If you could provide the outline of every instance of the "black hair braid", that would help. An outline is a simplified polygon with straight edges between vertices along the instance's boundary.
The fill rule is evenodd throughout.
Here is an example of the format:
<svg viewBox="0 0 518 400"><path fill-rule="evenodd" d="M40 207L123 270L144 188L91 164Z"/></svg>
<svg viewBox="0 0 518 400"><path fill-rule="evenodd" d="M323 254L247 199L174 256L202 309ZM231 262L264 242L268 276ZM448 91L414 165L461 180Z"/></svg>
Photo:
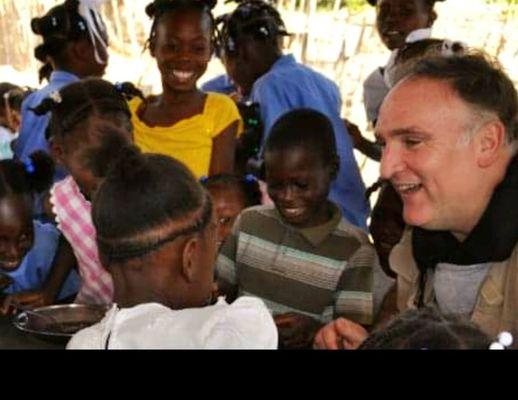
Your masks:
<svg viewBox="0 0 518 400"><path fill-rule="evenodd" d="M128 83L114 85L104 80L97 78L88 78L65 86L59 92L57 101L53 95L46 98L36 107L31 110L37 115L44 115L51 111L51 117L47 127L46 136L48 139L56 135L62 136L72 131L78 124L87 120L92 116L96 115L100 116L114 114L126 116L129 125L131 114L127 101L130 91ZM85 126L82 133L87 134L88 130ZM118 87L121 85L126 87L124 88Z"/></svg>
<svg viewBox="0 0 518 400"><path fill-rule="evenodd" d="M212 10L217 5L217 0L155 0L146 6L145 11L148 16L153 20L148 39L146 40L144 49L149 48L156 35L156 26L161 16L171 11L182 9L198 9L207 14L210 18L212 30L211 35L211 41L216 48L219 38L219 37L215 20Z"/></svg>
<svg viewBox="0 0 518 400"><path fill-rule="evenodd" d="M360 349L488 349L491 341L489 337L477 326L468 320L455 316L442 315L435 307L427 307L420 310L408 310L393 319L386 327L376 330L361 344Z"/></svg>
<svg viewBox="0 0 518 400"><path fill-rule="evenodd" d="M243 177L241 176L230 174L217 174L206 178L202 178L201 182L204 187L208 189L218 186L237 188L244 195L246 202L245 207L249 207L261 204L262 196L258 181L255 177L248 175Z"/></svg>
<svg viewBox="0 0 518 400"><path fill-rule="evenodd" d="M234 0L238 5L234 11L218 20L219 25L220 39L218 43L218 53L223 49L226 53L231 53L235 51L236 42L244 36L251 36L258 40L269 40L273 45L277 46L279 37L291 35L287 31L283 20L277 9L271 4L262 0Z"/></svg>
<svg viewBox="0 0 518 400"><path fill-rule="evenodd" d="M54 163L51 157L43 151L37 151L29 156L29 160L22 162L18 160L9 159L0 161L0 199L11 194L32 196L32 194L42 192L50 188L54 173Z"/></svg>
<svg viewBox="0 0 518 400"><path fill-rule="evenodd" d="M120 94L128 101L134 98L134 97L138 97L142 99L143 100L145 100L145 97L142 91L136 87L133 83L129 82L120 82L122 83L117 83L116 82L115 87Z"/></svg>

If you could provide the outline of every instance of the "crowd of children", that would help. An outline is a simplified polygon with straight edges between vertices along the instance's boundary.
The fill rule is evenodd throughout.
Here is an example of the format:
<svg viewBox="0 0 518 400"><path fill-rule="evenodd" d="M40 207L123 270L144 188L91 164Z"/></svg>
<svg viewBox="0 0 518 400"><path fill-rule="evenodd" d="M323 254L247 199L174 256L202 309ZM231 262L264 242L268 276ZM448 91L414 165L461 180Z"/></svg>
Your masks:
<svg viewBox="0 0 518 400"><path fill-rule="evenodd" d="M212 13L216 0L153 0L144 10L153 22L146 46L155 60L162 79L162 93L146 97L131 82L113 84L101 79L108 62L108 36L96 2L67 0L31 22L32 31L44 40L35 50L35 57L44 63L39 75L49 83L35 92L4 83L0 84L0 270L12 277L12 284L5 290L0 309L2 314L16 313L17 307L35 307L64 301L112 306L100 323L78 332L67 345L72 349L153 348L301 348L326 347L321 327L329 323L357 322L358 343L336 345L342 348L409 348L486 348L491 340L475 327L444 318L434 310L405 315L364 340L377 321L395 283L388 256L405 231L400 197L383 179L366 191L353 152L354 146L379 161L382 149L363 138L354 124L341 118L341 97L337 85L282 51L282 38L290 34L276 8L262 0L240 0L234 11L216 19ZM369 120L375 125L382 99L419 59L432 55L446 57L465 52L462 44L431 38L435 0L381 0L369 2L377 7L377 28L384 45L393 52L387 66L375 70L365 83L365 106ZM215 52L228 72L200 89L196 86ZM380 197L371 214L368 195L381 187ZM424 332L418 341L414 329Z"/></svg>

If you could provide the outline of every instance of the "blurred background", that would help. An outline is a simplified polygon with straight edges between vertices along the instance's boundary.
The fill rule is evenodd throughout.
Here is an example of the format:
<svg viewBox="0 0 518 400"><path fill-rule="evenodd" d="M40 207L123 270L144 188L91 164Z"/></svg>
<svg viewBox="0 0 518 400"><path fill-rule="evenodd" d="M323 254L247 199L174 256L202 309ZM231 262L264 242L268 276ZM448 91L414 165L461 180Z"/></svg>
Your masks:
<svg viewBox="0 0 518 400"><path fill-rule="evenodd" d="M293 35L285 41L285 51L293 53L297 59L320 71L338 84L341 90L343 103L342 115L358 125L367 137L372 138L372 131L368 128L362 101L362 82L372 70L386 63L389 53L382 44L375 29L375 10L363 0L279 0L278 7L289 31ZM498 59L518 86L518 0L448 0L435 6L439 16L434 26L433 37L462 41L473 47L481 48ZM140 86L146 94L160 93L160 77L154 61L143 49L150 30L150 21L143 10L150 0L107 0L102 11L109 30L110 42L110 60L105 78L111 81L131 81ZM39 63L33 56L33 50L40 40L30 29L30 20L61 2L60 0L0 0L0 81L7 81L23 86L40 87L38 80ZM379 175L378 164L355 152L366 185L373 183ZM225 71L218 59L213 59L200 84ZM216 16L233 9L236 4L220 2L214 11Z"/></svg>

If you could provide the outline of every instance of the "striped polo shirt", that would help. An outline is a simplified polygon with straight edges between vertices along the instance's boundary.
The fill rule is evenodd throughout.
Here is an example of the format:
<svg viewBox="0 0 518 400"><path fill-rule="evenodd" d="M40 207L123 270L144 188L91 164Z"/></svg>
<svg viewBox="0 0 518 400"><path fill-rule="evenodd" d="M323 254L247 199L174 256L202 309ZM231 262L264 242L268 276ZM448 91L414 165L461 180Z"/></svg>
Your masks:
<svg viewBox="0 0 518 400"><path fill-rule="evenodd" d="M371 325L373 318L373 268L378 262L374 247L370 243L365 232L349 223L343 218L337 206L332 204L333 214L331 220L324 224L316 227L299 229L284 222L276 209L271 206L258 206L247 209L238 218L217 259L217 270L220 280L228 285L237 286L239 295L257 296L263 300L274 315L289 312L295 312L307 315L325 323L336 317L342 316L362 324Z"/></svg>

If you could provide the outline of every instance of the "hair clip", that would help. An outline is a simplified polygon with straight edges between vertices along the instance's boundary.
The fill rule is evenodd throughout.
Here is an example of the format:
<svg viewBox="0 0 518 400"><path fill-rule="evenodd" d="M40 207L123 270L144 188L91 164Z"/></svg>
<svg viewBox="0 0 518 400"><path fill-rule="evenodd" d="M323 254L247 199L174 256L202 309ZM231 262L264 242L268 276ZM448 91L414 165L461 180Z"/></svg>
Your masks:
<svg viewBox="0 0 518 400"><path fill-rule="evenodd" d="M252 174L249 174L245 175L244 179L246 183L253 183L257 181L257 178Z"/></svg>
<svg viewBox="0 0 518 400"><path fill-rule="evenodd" d="M60 91L53 91L49 94L49 98L51 98L55 103L60 104L62 102L62 98L59 92Z"/></svg>
<svg viewBox="0 0 518 400"><path fill-rule="evenodd" d="M266 27L262 26L259 29L259 34L260 32L263 36L268 37L269 35L269 31Z"/></svg>
<svg viewBox="0 0 518 400"><path fill-rule="evenodd" d="M468 47L467 46L464 42L458 41L452 41L447 39L443 41L441 48L441 55L445 57L450 57L455 55L458 54L462 55L463 54L467 51Z"/></svg>
<svg viewBox="0 0 518 400"><path fill-rule="evenodd" d="M116 82L114 85L115 89L120 93L122 93L124 91L123 87L123 83L121 82Z"/></svg>
<svg viewBox="0 0 518 400"><path fill-rule="evenodd" d="M8 91L3 94L3 98L7 101L9 100L10 95L10 91Z"/></svg>
<svg viewBox="0 0 518 400"><path fill-rule="evenodd" d="M208 179L208 177L207 176L203 176L199 178L199 182L202 183L206 183Z"/></svg>
<svg viewBox="0 0 518 400"><path fill-rule="evenodd" d="M80 29L80 30L85 31L86 31L86 26L83 21L79 21L78 24L78 25Z"/></svg>
<svg viewBox="0 0 518 400"><path fill-rule="evenodd" d="M31 160L30 158L23 162L25 170L29 175L32 175L35 171L35 167L33 163L32 158Z"/></svg>
<svg viewBox="0 0 518 400"><path fill-rule="evenodd" d="M512 345L513 341L513 337L510 332L504 331L497 336L498 341L491 344L489 348L491 350L504 350Z"/></svg>
<svg viewBox="0 0 518 400"><path fill-rule="evenodd" d="M52 26L57 27L58 25L57 18L54 16L51 17L51 22Z"/></svg>

